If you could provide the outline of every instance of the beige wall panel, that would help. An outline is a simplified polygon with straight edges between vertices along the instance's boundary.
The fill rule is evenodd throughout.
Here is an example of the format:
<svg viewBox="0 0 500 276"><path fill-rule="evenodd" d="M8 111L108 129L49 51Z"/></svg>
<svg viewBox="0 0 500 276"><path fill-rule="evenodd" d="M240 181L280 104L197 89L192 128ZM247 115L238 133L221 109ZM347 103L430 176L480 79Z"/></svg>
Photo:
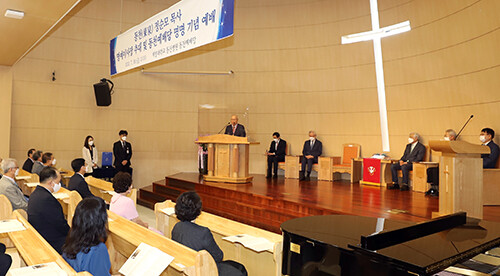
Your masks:
<svg viewBox="0 0 500 276"><path fill-rule="evenodd" d="M0 66L0 101L1 105L0 112L0 116L2 129L0 132L0 158L7 158L11 156L9 151L11 142L11 116L12 104L11 106L13 90L12 86L13 78L12 70L10 66Z"/></svg>

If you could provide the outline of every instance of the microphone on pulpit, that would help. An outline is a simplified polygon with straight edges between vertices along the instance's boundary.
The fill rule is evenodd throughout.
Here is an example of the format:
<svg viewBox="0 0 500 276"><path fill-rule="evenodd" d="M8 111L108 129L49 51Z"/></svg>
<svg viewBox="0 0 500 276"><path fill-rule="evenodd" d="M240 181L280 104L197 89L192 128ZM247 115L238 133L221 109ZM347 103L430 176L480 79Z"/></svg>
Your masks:
<svg viewBox="0 0 500 276"><path fill-rule="evenodd" d="M229 122L217 133L220 134L224 129L225 131L225 129L229 124L230 126L230 122Z"/></svg>
<svg viewBox="0 0 500 276"><path fill-rule="evenodd" d="M469 122L473 117L475 115L470 115L469 119L468 119L457 135L455 138L455 140L458 138L462 131Z"/></svg>

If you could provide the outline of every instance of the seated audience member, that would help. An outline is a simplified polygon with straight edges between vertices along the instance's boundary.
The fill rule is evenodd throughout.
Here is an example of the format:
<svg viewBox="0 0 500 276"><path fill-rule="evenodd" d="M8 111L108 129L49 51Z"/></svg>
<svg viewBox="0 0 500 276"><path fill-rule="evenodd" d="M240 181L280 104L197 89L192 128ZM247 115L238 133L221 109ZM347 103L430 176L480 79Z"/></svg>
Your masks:
<svg viewBox="0 0 500 276"><path fill-rule="evenodd" d="M56 162L56 160L53 154L49 152L45 152L42 156L42 165L41 167L37 166L35 172L35 165L32 172L40 175L40 173L43 168L55 166Z"/></svg>
<svg viewBox="0 0 500 276"><path fill-rule="evenodd" d="M72 168L75 173L74 174L70 179L68 185L68 190L74 190L78 192L82 198L83 199L88 197L92 197L94 196L89 189L88 185L85 179L83 174L84 174L86 170L86 166L85 161L83 158L76 158L78 159L74 159L71 163Z"/></svg>
<svg viewBox="0 0 500 276"><path fill-rule="evenodd" d="M52 194L58 192L61 187L60 183L61 179L60 173L55 169L51 167L45 167L40 173L40 183L31 194L28 204L28 221L55 250L61 255L63 245L69 230L69 226L64 216L63 210L61 205Z"/></svg>
<svg viewBox="0 0 500 276"><path fill-rule="evenodd" d="M172 240L176 241L196 251L205 250L211 254L217 265L219 275L247 275L247 272L244 266L234 261L223 261L223 253L215 241L213 236L209 229L205 227L196 224L194 220L201 214L202 204L200 197L196 192L192 191L181 194L176 200L175 211L177 217L180 221L176 224L172 230Z"/></svg>
<svg viewBox="0 0 500 276"><path fill-rule="evenodd" d="M29 172L31 173L39 175L39 173L44 167L42 162L42 158L43 152L41 151L37 151L33 154L33 158L35 161L33 165L32 170Z"/></svg>
<svg viewBox="0 0 500 276"><path fill-rule="evenodd" d="M27 153L28 157L24 163L22 169L26 171L31 173L32 168L35 161L33 158L33 154L34 154L36 150L32 148L33 149L29 149L29 151Z"/></svg>
<svg viewBox="0 0 500 276"><path fill-rule="evenodd" d="M28 202L26 198L18 185L15 181L15 178L19 172L19 168L15 159L4 159L1 164L2 171L4 174L0 181L0 194L4 195L8 198L12 205L13 210L18 209L22 209L26 211L28 208Z"/></svg>
<svg viewBox="0 0 500 276"><path fill-rule="evenodd" d="M132 178L130 174L125 172L118 172L113 179L113 188L116 194L111 198L110 207L110 211L115 213L144 227L148 228L148 224L142 221L140 218L133 200L126 195L131 192L132 188Z"/></svg>
<svg viewBox="0 0 500 276"><path fill-rule="evenodd" d="M299 180L310 180L310 175L312 170L313 164L318 163L318 158L322 153L322 145L321 141L317 140L315 131L310 130L309 133L309 140L306 140L303 147L301 165L300 177ZM307 175L306 172L306 165L307 167Z"/></svg>
<svg viewBox="0 0 500 276"><path fill-rule="evenodd" d="M2 172L1 167L0 169L0 179L1 179L3 175ZM0 165L3 160L0 156Z"/></svg>
<svg viewBox="0 0 500 276"><path fill-rule="evenodd" d="M286 146L286 141L281 139L280 138L280 134L277 132L273 132L273 140L271 143L269 151L267 153L268 158L267 159L268 163L267 170L267 178L271 178L274 172L274 178L278 178L278 162L285 162Z"/></svg>
<svg viewBox="0 0 500 276"><path fill-rule="evenodd" d="M483 128L481 131L480 136L480 140L482 143L482 145L487 145L490 149L490 154L482 154L481 157L483 160L483 168L495 168L497 160L498 160L500 151L498 146L492 139L494 138L495 134L494 130L490 128Z"/></svg>
<svg viewBox="0 0 500 276"><path fill-rule="evenodd" d="M6 275L12 263L12 259L11 256L5 253L6 251L6 246L2 243L0 243L0 275Z"/></svg>
<svg viewBox="0 0 500 276"><path fill-rule="evenodd" d="M82 155L87 165L86 166L86 171L84 175L87 176L92 174L93 170L97 168L98 160L98 152L95 146L93 137L89 135L90 136L87 136L84 143L84 147L82 149Z"/></svg>
<svg viewBox="0 0 500 276"><path fill-rule="evenodd" d="M424 145L419 142L419 133L410 133L409 136L407 145L403 155L399 161L399 162L391 165L392 178L393 184L390 186L388 186L388 189L399 189L403 191L408 191L409 189L408 182L409 184L409 173L413 167L413 162L418 162L422 161L425 155L426 149ZM401 169L403 176L401 188L398 183L398 171Z"/></svg>
<svg viewBox="0 0 500 276"><path fill-rule="evenodd" d="M238 120L239 120L237 115L232 115L230 121L230 125L227 126L225 130L225 134L230 135L242 137L246 137L246 133L245 128L242 124L238 124Z"/></svg>
<svg viewBox="0 0 500 276"><path fill-rule="evenodd" d="M108 218L105 204L103 200L99 198L93 197L84 199L77 205L72 222L72 226L62 250L64 259L78 272L86 271L94 275L110 275L111 264L109 254L105 243L107 239L107 228Z"/></svg>
<svg viewBox="0 0 500 276"><path fill-rule="evenodd" d="M427 169L427 181L431 186L431 187L425 194L425 195L438 196L439 192L439 187L438 189L439 183L439 167L432 167ZM455 141L456 137L456 133L453 129L449 129L445 132L443 140L448 141Z"/></svg>

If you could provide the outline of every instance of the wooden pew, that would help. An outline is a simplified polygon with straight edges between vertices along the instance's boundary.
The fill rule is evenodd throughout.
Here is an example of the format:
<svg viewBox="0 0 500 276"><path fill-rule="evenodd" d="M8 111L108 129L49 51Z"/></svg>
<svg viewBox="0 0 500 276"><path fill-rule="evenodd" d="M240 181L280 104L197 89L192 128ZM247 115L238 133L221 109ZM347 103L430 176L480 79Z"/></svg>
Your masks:
<svg viewBox="0 0 500 276"><path fill-rule="evenodd" d="M126 260L140 244L142 242L153 246L174 257L173 261L161 275L178 275L201 276L217 276L218 272L215 262L209 253L204 250L197 252L155 232L149 230L108 210L109 222L109 236L106 244L110 255L112 266L112 272L116 273Z"/></svg>
<svg viewBox="0 0 500 276"><path fill-rule="evenodd" d="M16 176L16 181L24 194L28 196L29 196L34 189L36 187L30 186L28 186L28 183L38 183L39 181L39 177L37 174L33 174L22 169L19 169L19 173L17 177Z"/></svg>
<svg viewBox="0 0 500 276"><path fill-rule="evenodd" d="M200 216L196 219L196 223L210 229L217 243L220 247L224 254L225 259L235 260L245 265L249 275L277 275L281 276L282 236L274 233L205 212L202 212ZM247 234L256 237L263 237L275 244L273 250L269 251L257 252L247 248L238 243L234 243L221 239L224 237L237 235L239 234ZM155 204L156 225L157 229L163 232L167 237L171 238L171 231L178 220L174 214L170 216L163 212L162 209L171 207L175 207L175 203L167 199L166 201Z"/></svg>
<svg viewBox="0 0 500 276"><path fill-rule="evenodd" d="M60 172L61 176L61 180L62 184L64 184L67 188L69 181L69 179L73 176L75 172L71 170L67 170L62 168L59 168L58 171Z"/></svg>
<svg viewBox="0 0 500 276"><path fill-rule="evenodd" d="M85 178L90 190L95 196L103 198L108 204L111 200L112 196L113 195L108 192L113 192L113 187L112 183L101 179L95 178L91 176L89 176ZM134 202L135 205L137 201L137 189L132 189L130 194L126 195L135 201Z"/></svg>
<svg viewBox="0 0 500 276"><path fill-rule="evenodd" d="M13 212L13 217L20 221L27 230L12 232L6 234L16 248L25 264L29 266L43 263L54 262L60 266L69 275L91 275L89 272L83 272L77 273L52 247L29 223L24 217L18 209Z"/></svg>

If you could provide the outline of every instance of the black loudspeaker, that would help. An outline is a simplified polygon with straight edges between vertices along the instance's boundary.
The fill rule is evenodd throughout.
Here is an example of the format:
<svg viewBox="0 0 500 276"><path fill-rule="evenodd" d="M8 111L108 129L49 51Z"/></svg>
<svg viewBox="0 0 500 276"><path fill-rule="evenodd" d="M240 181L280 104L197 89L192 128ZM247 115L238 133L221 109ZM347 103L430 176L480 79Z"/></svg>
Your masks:
<svg viewBox="0 0 500 276"><path fill-rule="evenodd" d="M97 106L109 106L111 103L111 92L114 86L112 82L106 79L101 79L101 82L97 83L93 85L96 101ZM108 82L112 84L111 88L109 87Z"/></svg>

